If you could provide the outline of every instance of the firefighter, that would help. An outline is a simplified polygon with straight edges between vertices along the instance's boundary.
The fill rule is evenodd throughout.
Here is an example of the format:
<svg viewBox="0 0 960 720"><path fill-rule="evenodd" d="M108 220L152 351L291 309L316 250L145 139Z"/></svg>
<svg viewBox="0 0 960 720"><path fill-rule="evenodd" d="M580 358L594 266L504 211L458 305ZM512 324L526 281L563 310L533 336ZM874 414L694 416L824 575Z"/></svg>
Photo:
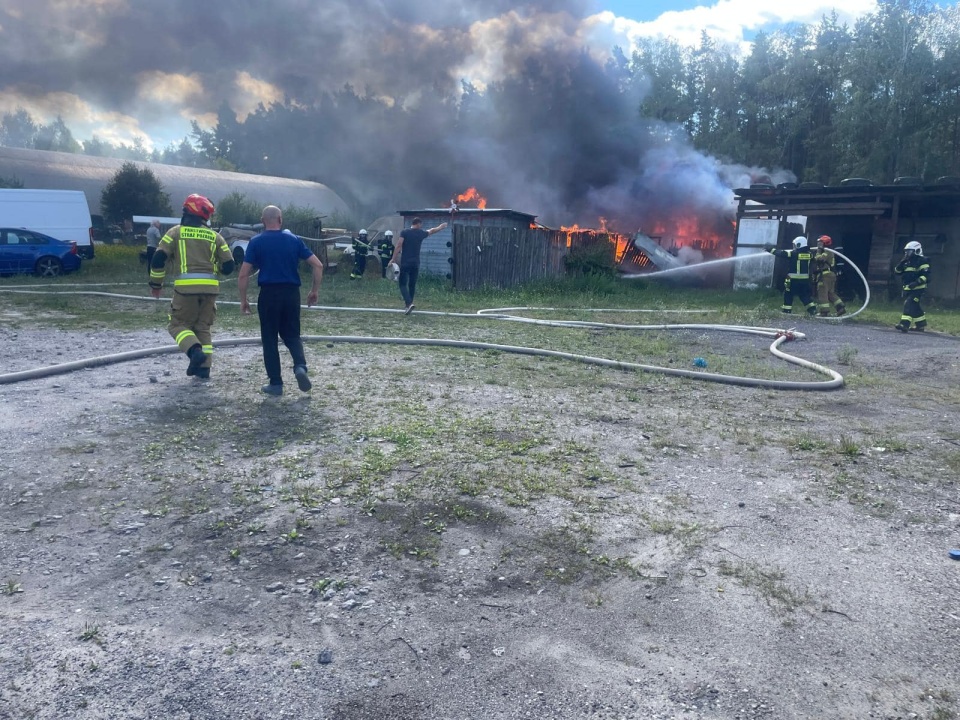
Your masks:
<svg viewBox="0 0 960 720"><path fill-rule="evenodd" d="M823 235L818 238L816 251L814 251L811 263L811 275L815 289L819 315L823 317L829 316L832 305L838 318L846 314L845 305L836 292L837 273L836 268L836 256L827 249L833 244L830 236Z"/></svg>
<svg viewBox="0 0 960 720"><path fill-rule="evenodd" d="M781 309L783 313L788 314L792 313L793 309L794 296L798 296L803 304L808 314L815 315L818 309L812 298L810 280L810 266L812 255L807 245L807 239L803 236L798 236L792 242L792 250L779 250L771 245L766 246L766 250L775 256L786 257L790 263L790 269L784 282L783 304Z"/></svg>
<svg viewBox="0 0 960 720"><path fill-rule="evenodd" d="M354 255L354 268L350 276L352 280L362 278L365 271L368 252L370 248L368 241L368 234L366 229L361 229L357 237L353 239L352 244Z"/></svg>
<svg viewBox="0 0 960 720"><path fill-rule="evenodd" d="M901 280L904 303L900 321L895 327L905 334L911 329L911 321L915 331L924 331L927 324L924 311L920 303L928 284L930 269L929 260L923 256L922 247L918 241L910 241L905 245L903 258L894 269L895 273L900 276Z"/></svg>
<svg viewBox="0 0 960 720"><path fill-rule="evenodd" d="M387 230L377 244L377 252L380 260L382 271L381 277L386 279L388 269L394 250L393 233L391 230Z"/></svg>
<svg viewBox="0 0 960 720"><path fill-rule="evenodd" d="M211 331L216 315L216 300L219 290L218 271L225 276L233 272L235 264L229 248L221 235L207 227L215 209L211 200L197 194L191 194L184 202L181 223L169 229L160 242L152 261L149 284L153 297L159 298L168 266L176 272L170 309L168 331L190 360L185 374L202 379L209 378L213 349Z"/></svg>

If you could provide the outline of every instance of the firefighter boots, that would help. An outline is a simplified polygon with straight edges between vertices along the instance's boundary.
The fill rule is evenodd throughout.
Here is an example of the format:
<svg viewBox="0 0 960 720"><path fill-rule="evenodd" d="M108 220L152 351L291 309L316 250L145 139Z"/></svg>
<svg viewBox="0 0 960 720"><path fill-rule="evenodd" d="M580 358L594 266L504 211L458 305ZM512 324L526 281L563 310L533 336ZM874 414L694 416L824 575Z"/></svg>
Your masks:
<svg viewBox="0 0 960 720"><path fill-rule="evenodd" d="M187 376L196 376L206 360L206 356L203 352L201 344L195 344L188 350L187 355L190 361L186 371ZM206 376L209 377L209 370Z"/></svg>

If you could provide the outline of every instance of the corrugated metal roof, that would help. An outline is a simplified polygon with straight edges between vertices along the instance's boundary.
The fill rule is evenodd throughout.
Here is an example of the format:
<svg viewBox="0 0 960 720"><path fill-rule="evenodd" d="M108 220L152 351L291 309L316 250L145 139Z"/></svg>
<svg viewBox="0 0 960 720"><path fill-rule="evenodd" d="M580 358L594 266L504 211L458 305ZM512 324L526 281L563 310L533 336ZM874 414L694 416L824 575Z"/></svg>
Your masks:
<svg viewBox="0 0 960 720"><path fill-rule="evenodd" d="M460 208L452 215L467 216L479 215L482 216L486 215L508 217L522 220L527 223L533 222L537 216L510 209L498 208ZM418 210L398 210L397 213L405 218L411 216L424 215L451 214L451 210L448 206L447 208L426 208Z"/></svg>
<svg viewBox="0 0 960 720"><path fill-rule="evenodd" d="M184 198L191 193L200 193L210 198L215 204L232 192L238 192L259 203L286 206L291 204L315 209L318 213L328 215L336 211L349 212L346 203L330 188L320 183L284 178L142 162L136 162L137 167L146 168L156 175L169 195L174 209L178 209ZM68 153L0 147L0 177L16 177L28 188L81 190L86 194L91 213L100 215L100 199L103 188L127 160Z"/></svg>

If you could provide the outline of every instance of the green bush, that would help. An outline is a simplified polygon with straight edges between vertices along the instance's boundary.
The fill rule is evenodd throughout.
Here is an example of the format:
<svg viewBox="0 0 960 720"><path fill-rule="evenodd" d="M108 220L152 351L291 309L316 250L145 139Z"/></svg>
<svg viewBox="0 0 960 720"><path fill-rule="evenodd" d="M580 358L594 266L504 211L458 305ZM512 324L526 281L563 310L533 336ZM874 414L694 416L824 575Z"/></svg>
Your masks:
<svg viewBox="0 0 960 720"><path fill-rule="evenodd" d="M565 267L568 274L573 276L596 275L612 277L616 274L615 260L611 244L604 242L595 242L573 249L564 259Z"/></svg>
<svg viewBox="0 0 960 720"><path fill-rule="evenodd" d="M169 216L173 214L169 196L164 190L163 186L155 174L147 168L142 168L131 162L126 162L113 176L101 193L101 208L103 217L118 224L130 219L135 215Z"/></svg>
<svg viewBox="0 0 960 720"><path fill-rule="evenodd" d="M213 226L221 226L233 224L255 224L260 222L262 207L259 203L240 192L231 192L218 202L215 202L215 213L213 219Z"/></svg>

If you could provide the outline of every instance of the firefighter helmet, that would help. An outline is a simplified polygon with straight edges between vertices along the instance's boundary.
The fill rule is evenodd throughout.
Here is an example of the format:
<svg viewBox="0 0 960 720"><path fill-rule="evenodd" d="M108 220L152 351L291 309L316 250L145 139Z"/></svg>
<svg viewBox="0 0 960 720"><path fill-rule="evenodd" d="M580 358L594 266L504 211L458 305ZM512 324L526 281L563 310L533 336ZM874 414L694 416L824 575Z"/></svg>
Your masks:
<svg viewBox="0 0 960 720"><path fill-rule="evenodd" d="M395 235L394 234L391 230L387 230L384 234L386 238L391 238Z"/></svg>
<svg viewBox="0 0 960 720"><path fill-rule="evenodd" d="M209 221L214 213L214 204L207 198L198 194L191 194L185 200L183 206L183 211L192 215L199 217L205 221Z"/></svg>
<svg viewBox="0 0 960 720"><path fill-rule="evenodd" d="M797 236L792 242L794 248L797 249L807 246L807 239L803 236Z"/></svg>
<svg viewBox="0 0 960 720"><path fill-rule="evenodd" d="M909 253L914 253L922 256L922 248L921 244L917 241L909 241L905 246L905 251Z"/></svg>
<svg viewBox="0 0 960 720"><path fill-rule="evenodd" d="M361 229L358 234L361 236L365 236L368 234L366 229Z"/></svg>
<svg viewBox="0 0 960 720"><path fill-rule="evenodd" d="M397 281L400 273L400 269L397 263L391 263L388 267L388 273L387 277L393 281Z"/></svg>
<svg viewBox="0 0 960 720"><path fill-rule="evenodd" d="M826 247L830 247L832 244L832 238L827 235L822 235L818 238L818 242L820 242Z"/></svg>

